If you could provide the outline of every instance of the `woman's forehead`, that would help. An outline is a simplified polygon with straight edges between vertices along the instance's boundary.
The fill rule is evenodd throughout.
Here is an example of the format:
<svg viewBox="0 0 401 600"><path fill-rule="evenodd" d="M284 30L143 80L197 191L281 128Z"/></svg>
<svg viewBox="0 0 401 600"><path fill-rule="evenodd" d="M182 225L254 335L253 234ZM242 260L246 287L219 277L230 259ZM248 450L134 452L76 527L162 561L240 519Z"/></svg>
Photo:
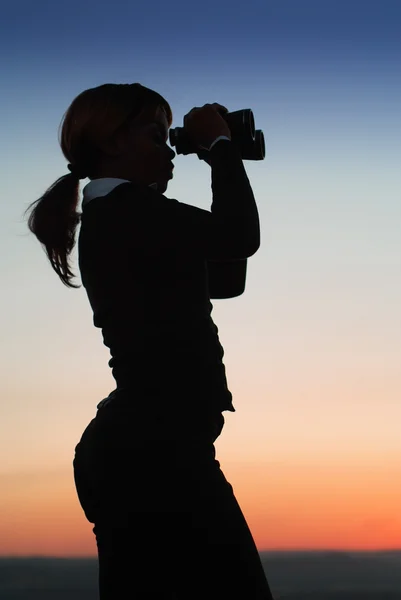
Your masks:
<svg viewBox="0 0 401 600"><path fill-rule="evenodd" d="M154 114L154 122L159 123L160 123L165 126L168 127L168 120L165 112L161 107L157 107L157 108Z"/></svg>
<svg viewBox="0 0 401 600"><path fill-rule="evenodd" d="M151 109L149 108L142 111L137 120L146 126L156 126L161 127L164 129L169 129L168 120L164 110L158 107L158 108Z"/></svg>

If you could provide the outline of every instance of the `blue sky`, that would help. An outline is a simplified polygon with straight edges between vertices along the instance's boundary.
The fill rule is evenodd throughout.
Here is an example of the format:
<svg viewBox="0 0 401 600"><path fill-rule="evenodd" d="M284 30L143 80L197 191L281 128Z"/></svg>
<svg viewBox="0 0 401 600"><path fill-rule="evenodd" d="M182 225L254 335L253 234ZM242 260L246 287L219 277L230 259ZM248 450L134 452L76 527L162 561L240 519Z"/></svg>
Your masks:
<svg viewBox="0 0 401 600"><path fill-rule="evenodd" d="M99 330L95 330L84 290L67 290L52 270L38 242L27 232L22 210L68 169L56 139L61 117L73 99L84 89L108 82L124 83L137 81L160 92L173 109L173 127L182 125L183 116L193 107L216 101L233 110L253 108L257 128L265 131L266 160L245 163L260 211L262 242L259 252L249 261L246 293L240 299L214 302L213 314L225 352L227 376L237 413L227 416L228 427L218 446L226 464L272 456L314 461L316 456L348 461L350 456L371 465L372 455L387 465L400 454L401 261L400 256L401 208L401 3L397 1L331 1L289 0L256 2L148 3L136 11L136 2L22 2L3 2L0 29L1 114L0 159L0 268L2 275L1 355L3 394L11 400L0 407L0 452L10 457L5 469L62 469L71 459L72 446L100 400L114 388ZM176 171L165 195L208 209L211 203L210 169L195 156L176 156ZM63 431L50 425L64 423ZM269 449L264 444L268 430Z"/></svg>

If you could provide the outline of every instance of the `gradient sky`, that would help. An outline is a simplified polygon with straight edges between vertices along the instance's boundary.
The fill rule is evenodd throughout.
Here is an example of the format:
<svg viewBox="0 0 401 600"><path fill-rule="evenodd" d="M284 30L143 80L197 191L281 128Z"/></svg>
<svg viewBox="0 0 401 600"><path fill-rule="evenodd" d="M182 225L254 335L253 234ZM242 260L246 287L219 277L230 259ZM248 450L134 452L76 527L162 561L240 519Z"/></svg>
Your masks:
<svg viewBox="0 0 401 600"><path fill-rule="evenodd" d="M0 29L1 125L0 232L2 401L0 407L0 555L96 555L95 539L76 498L72 472L73 450L88 422L94 417L97 403L114 389L107 350L94 324L85 289L67 289L54 273L38 241L27 230L22 211L68 169L56 138L63 113L82 90L108 82L139 82L160 92L172 106L175 128L192 107L218 101L232 111L250 107L267 143L265 161L244 161L260 211L262 241L258 253L249 260L246 293L237 299L213 301L213 315L225 352L225 364L236 413L225 413L226 425L216 444L217 456L248 521L259 550L311 548L375 549L401 547L401 312L401 199L401 4L398 0L354 1L267 0L237 5L227 1L194 3L145 3L138 16L134 3L88 1L61 3L9 1L3 2ZM165 195L209 210L211 202L210 168L195 156L177 156L175 174Z"/></svg>

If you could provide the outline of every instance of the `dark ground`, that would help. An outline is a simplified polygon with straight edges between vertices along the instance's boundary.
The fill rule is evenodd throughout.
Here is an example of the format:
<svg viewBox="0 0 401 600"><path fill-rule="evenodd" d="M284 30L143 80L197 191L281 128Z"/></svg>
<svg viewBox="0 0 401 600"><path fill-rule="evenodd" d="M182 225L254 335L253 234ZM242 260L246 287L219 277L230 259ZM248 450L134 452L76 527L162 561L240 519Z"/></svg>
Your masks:
<svg viewBox="0 0 401 600"><path fill-rule="evenodd" d="M390 552L363 553L349 552L261 552L261 556L271 588L276 600L401 600L401 550ZM69 559L28 557L26 558L0 558L0 600L98 600L97 589L97 559Z"/></svg>

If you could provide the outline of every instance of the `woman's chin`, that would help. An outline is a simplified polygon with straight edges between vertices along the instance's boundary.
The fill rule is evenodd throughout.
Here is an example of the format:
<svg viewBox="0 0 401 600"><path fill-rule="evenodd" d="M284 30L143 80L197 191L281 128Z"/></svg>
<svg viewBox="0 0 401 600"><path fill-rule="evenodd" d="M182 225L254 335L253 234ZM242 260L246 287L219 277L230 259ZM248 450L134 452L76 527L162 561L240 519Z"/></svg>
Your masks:
<svg viewBox="0 0 401 600"><path fill-rule="evenodd" d="M157 191L162 194L167 190L168 185L168 181L160 181L162 182L157 182Z"/></svg>

